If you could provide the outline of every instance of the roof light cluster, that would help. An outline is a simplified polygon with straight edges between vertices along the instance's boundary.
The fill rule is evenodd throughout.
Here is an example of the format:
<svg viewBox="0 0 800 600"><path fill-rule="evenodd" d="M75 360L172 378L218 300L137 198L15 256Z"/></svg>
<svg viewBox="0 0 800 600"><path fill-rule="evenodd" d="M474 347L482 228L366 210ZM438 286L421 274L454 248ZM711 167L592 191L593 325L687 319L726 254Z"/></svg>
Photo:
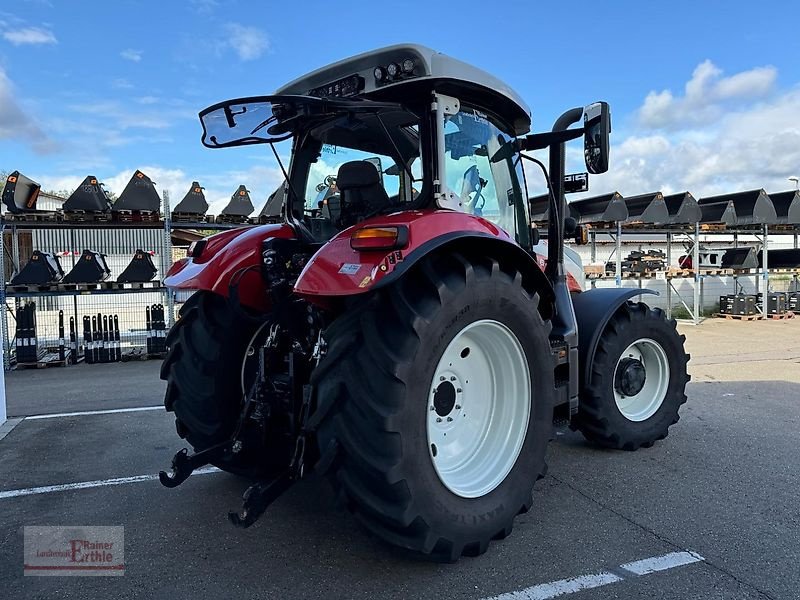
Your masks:
<svg viewBox="0 0 800 600"><path fill-rule="evenodd" d="M379 66L375 67L373 74L377 85L382 85L408 77L413 76L416 65L414 59L407 58L399 62L392 62L385 66Z"/></svg>

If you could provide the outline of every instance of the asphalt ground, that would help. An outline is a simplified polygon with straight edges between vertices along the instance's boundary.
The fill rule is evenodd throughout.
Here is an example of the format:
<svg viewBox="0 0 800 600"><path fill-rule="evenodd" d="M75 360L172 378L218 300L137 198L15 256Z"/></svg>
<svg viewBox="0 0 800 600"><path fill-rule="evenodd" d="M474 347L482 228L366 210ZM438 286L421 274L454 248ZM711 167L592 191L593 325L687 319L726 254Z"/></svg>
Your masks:
<svg viewBox="0 0 800 600"><path fill-rule="evenodd" d="M415 561L369 536L335 501L328 485L312 476L284 494L252 528L243 531L228 524L226 511L238 508L246 481L222 472L198 475L171 491L153 480L5 497L3 491L152 474L165 467L180 445L171 416L160 410L21 420L0 443L0 588L5 598L160 598L484 598L524 590L507 598L553 597L554 592L579 586L605 572L618 581L558 597L580 600L591 598L776 598L800 599L800 383L800 321L784 323L711 324L685 329L693 358L689 400L668 439L635 453L599 450L569 430L557 435L549 450L549 474L534 487L534 509L518 518L512 536L492 545L487 555L444 565ZM8 380L9 414L16 415L158 405L163 391L154 362L12 373ZM23 577L23 527L32 525L124 525L126 574L122 577ZM619 565L686 551L703 560L642 576L634 576Z"/></svg>

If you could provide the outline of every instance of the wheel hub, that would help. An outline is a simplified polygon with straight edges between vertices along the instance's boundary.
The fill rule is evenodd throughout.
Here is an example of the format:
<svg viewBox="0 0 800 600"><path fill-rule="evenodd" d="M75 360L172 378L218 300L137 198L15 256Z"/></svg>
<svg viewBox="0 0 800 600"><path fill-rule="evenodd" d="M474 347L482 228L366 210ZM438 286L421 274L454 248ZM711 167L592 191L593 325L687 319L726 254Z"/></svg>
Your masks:
<svg viewBox="0 0 800 600"><path fill-rule="evenodd" d="M646 382L646 370L642 362L638 359L626 357L621 360L616 370L615 383L615 387L618 392L625 396L635 396L643 389Z"/></svg>
<svg viewBox="0 0 800 600"><path fill-rule="evenodd" d="M449 381L443 381L436 389L433 400L434 408L437 415L441 417L445 417L449 415L453 409L456 403L456 387Z"/></svg>

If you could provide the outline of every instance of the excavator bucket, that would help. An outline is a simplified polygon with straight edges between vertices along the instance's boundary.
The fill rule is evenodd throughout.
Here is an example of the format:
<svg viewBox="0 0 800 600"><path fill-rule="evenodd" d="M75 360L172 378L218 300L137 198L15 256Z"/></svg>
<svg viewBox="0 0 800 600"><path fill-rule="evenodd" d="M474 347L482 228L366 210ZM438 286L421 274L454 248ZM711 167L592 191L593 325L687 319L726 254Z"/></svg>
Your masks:
<svg viewBox="0 0 800 600"><path fill-rule="evenodd" d="M104 281L109 278L110 272L105 259L105 255L87 249L83 251L82 255L70 272L62 279L62 283L95 283Z"/></svg>
<svg viewBox="0 0 800 600"><path fill-rule="evenodd" d="M130 214L134 212L159 213L161 204L161 200L155 188L155 185L148 176L139 170L136 170L130 180L117 200L113 205L111 209L113 213L117 213Z"/></svg>
<svg viewBox="0 0 800 600"><path fill-rule="evenodd" d="M541 195L529 198L530 214L531 220L535 222L546 222L549 218L549 196L546 194Z"/></svg>
<svg viewBox="0 0 800 600"><path fill-rule="evenodd" d="M727 268L741 270L754 269L758 267L758 259L753 247L728 248L722 256L720 264L721 268Z"/></svg>
<svg viewBox="0 0 800 600"><path fill-rule="evenodd" d="M2 201L6 206L9 213L19 213L35 211L37 199L40 191L40 185L29 178L23 175L18 171L13 171L7 178L2 197Z"/></svg>
<svg viewBox="0 0 800 600"><path fill-rule="evenodd" d="M250 198L249 192L244 185L240 185L234 193L226 207L222 210L218 218L221 222L244 222L249 215L254 211L254 207Z"/></svg>
<svg viewBox="0 0 800 600"><path fill-rule="evenodd" d="M669 222L669 215L662 192L656 192L624 198L624 202L628 212L628 217L625 221L625 223L663 224Z"/></svg>
<svg viewBox="0 0 800 600"><path fill-rule="evenodd" d="M699 205L701 212L701 223L708 224L724 224L730 226L737 224L737 216L732 202L728 201L709 203L701 203Z"/></svg>
<svg viewBox="0 0 800 600"><path fill-rule="evenodd" d="M204 188L197 181L193 181L189 190L180 202L173 209L173 214L190 215L205 215L209 206L206 200L203 192Z"/></svg>
<svg viewBox="0 0 800 600"><path fill-rule="evenodd" d="M11 285L45 285L56 284L64 277L64 273L57 256L49 253L45 253L38 250L34 250L28 262L10 282Z"/></svg>
<svg viewBox="0 0 800 600"><path fill-rule="evenodd" d="M265 204L259 213L258 218L258 222L261 224L280 222L285 193L283 184L281 184L268 198Z"/></svg>
<svg viewBox="0 0 800 600"><path fill-rule="evenodd" d="M99 212L104 213L109 211L110 207L110 201L102 185L95 176L89 174L64 203L62 207L65 212Z"/></svg>
<svg viewBox="0 0 800 600"><path fill-rule="evenodd" d="M783 224L800 224L800 191L793 190L789 191L771 194L769 196L776 211L777 218L777 222Z"/></svg>
<svg viewBox="0 0 800 600"><path fill-rule="evenodd" d="M735 224L741 226L748 225L773 224L777 222L777 216L775 208L770 198L763 189L755 190L702 198L700 202L701 207L706 204L715 204L728 201L732 204L735 215Z"/></svg>
<svg viewBox="0 0 800 600"><path fill-rule="evenodd" d="M145 282L151 281L155 277L157 270L153 262L150 253L137 249L132 259L128 265L118 277L116 281L122 283Z"/></svg>
<svg viewBox="0 0 800 600"><path fill-rule="evenodd" d="M768 263L768 268L773 269L800 269L800 249L772 249L768 251L767 259ZM763 251L758 252L758 264L759 268L763 268Z"/></svg>
<svg viewBox="0 0 800 600"><path fill-rule="evenodd" d="M664 196L664 201L670 217L669 224L694 224L700 222L702 218L702 212L697 201L691 193L687 191L685 192Z"/></svg>
<svg viewBox="0 0 800 600"><path fill-rule="evenodd" d="M622 195L617 192L583 199L571 202L569 205L570 214L574 218L581 224L598 223L625 222L628 217L628 211Z"/></svg>

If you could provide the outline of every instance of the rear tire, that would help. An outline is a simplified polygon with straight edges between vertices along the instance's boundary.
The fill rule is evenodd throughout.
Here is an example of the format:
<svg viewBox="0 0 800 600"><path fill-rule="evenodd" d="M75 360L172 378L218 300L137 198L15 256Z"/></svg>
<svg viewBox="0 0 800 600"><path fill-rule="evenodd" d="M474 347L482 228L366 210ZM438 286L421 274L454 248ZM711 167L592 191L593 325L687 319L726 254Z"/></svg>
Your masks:
<svg viewBox="0 0 800 600"><path fill-rule="evenodd" d="M675 320L667 320L663 310L649 308L646 304L626 302L607 325L600 340L591 369L591 379L580 399L579 411L572 423L587 439L604 447L627 450L649 447L668 435L669 428L679 420L679 409L686 402L685 387L690 378L686 371L689 355L684 352L684 336L678 334ZM644 365L645 377L641 378L640 365Z"/></svg>
<svg viewBox="0 0 800 600"><path fill-rule="evenodd" d="M242 404L241 372L247 348L259 325L240 317L223 296L205 291L197 291L186 301L180 311L180 318L171 329L166 340L168 351L161 368L161 378L167 381L165 408L175 412L177 433L189 442L197 452L230 439L237 422ZM217 467L246 475L255 458L244 453L233 460L227 460Z"/></svg>
<svg viewBox="0 0 800 600"><path fill-rule="evenodd" d="M537 312L538 297L512 264L503 264L492 258L451 254L426 258L392 287L377 292L339 317L324 333L329 350L311 377L318 395L320 467L326 471L342 502L369 531L386 541L419 555L447 562L486 551L491 540L503 538L511 532L515 516L531 507L533 482L545 472L545 450L551 433L554 380L548 335L551 327ZM453 461L437 466L429 419L440 412L445 426L447 416L458 413L453 394L458 393L465 411L490 404L497 407L498 415L513 406L514 390L526 394L530 404L513 415L527 415L527 421L518 426L509 420L508 444L495 436L496 462L486 468L506 475L481 479L481 469L460 471L463 479L448 477ZM472 339L474 359L492 363L492 342L481 348L478 334L468 338L473 326L483 326L485 335L512 356L518 347L527 373L523 381L508 374L487 396L467 380L482 369L453 369L454 382L447 398L434 399L440 386L452 381L436 369L448 368L450 342ZM465 464L473 464L476 456L492 462L495 456L480 443L474 445Z"/></svg>

